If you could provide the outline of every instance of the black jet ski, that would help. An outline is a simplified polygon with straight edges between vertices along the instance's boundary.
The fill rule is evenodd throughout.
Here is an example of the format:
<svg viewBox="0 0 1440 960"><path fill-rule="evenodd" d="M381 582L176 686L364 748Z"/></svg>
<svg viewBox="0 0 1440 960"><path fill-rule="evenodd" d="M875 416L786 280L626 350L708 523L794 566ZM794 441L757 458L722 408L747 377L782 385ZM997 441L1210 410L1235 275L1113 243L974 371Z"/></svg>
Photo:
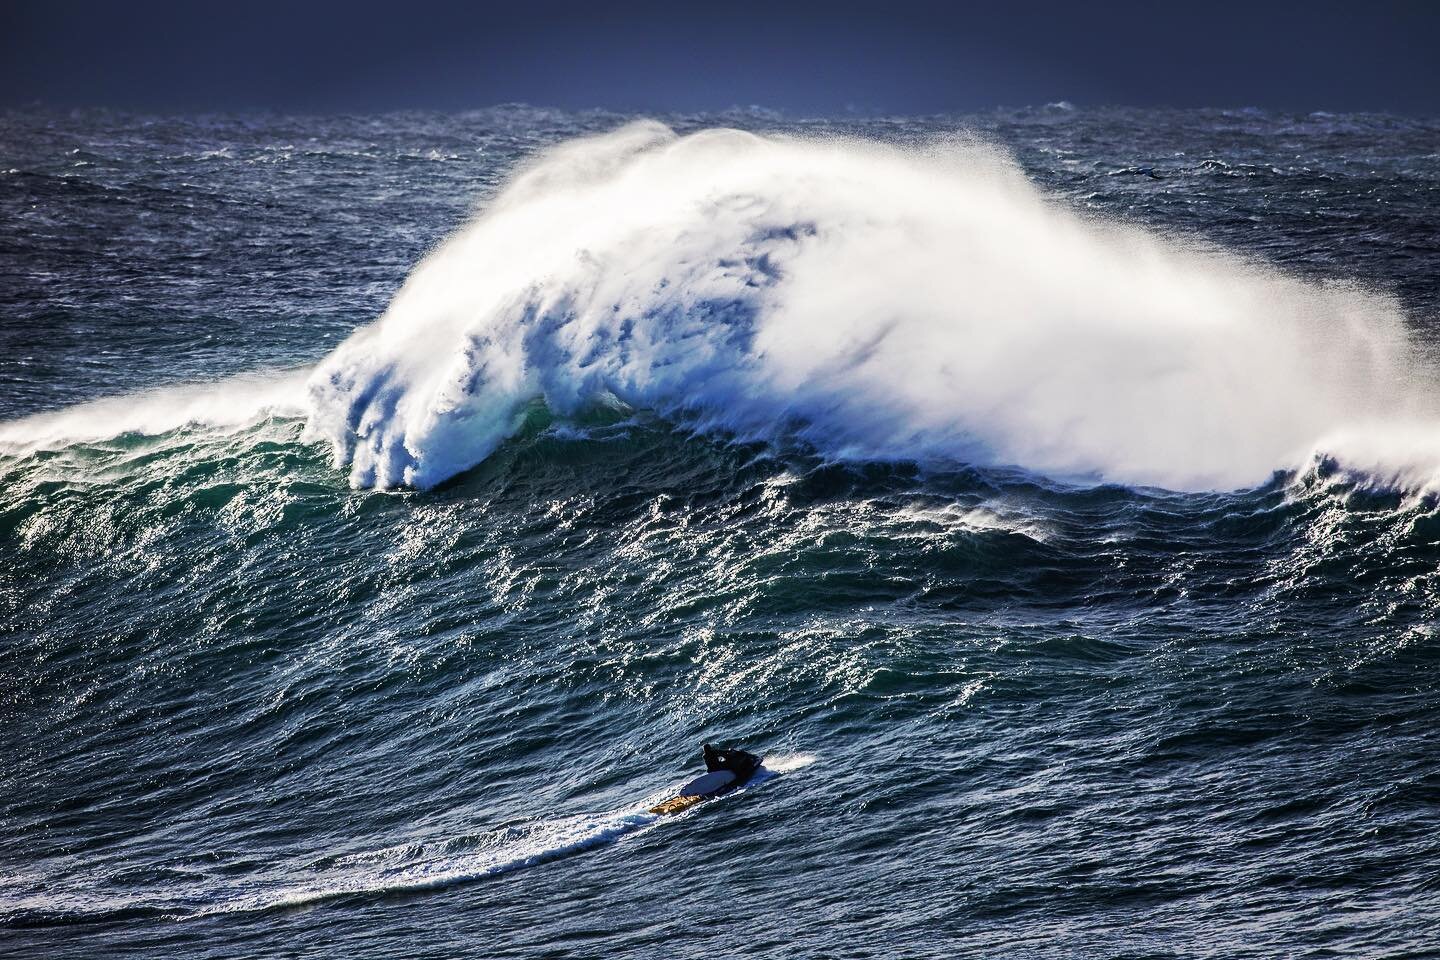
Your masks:
<svg viewBox="0 0 1440 960"><path fill-rule="evenodd" d="M750 780L760 768L763 757L734 748L718 748L706 743L702 750L708 773L693 780L680 789L678 794L651 808L649 812L659 814L676 814L708 799L722 795L740 787Z"/></svg>

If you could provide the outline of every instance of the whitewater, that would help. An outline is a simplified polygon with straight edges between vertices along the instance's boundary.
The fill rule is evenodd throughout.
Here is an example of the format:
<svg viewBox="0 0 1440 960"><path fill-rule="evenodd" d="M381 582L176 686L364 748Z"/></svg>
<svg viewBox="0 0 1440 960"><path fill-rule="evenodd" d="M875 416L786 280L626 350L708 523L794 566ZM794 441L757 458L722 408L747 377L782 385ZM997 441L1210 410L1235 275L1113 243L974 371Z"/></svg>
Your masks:
<svg viewBox="0 0 1440 960"><path fill-rule="evenodd" d="M1094 109L1058 104L961 117L787 118L755 110L656 119L511 106L460 114L150 117L103 112L0 111L0 953L30 957L656 957L1320 957L1421 955L1440 939L1440 761L1440 499L1434 348L1440 343L1440 123L1384 115ZM707 741L761 752L774 776L669 819L647 810L700 772Z"/></svg>
<svg viewBox="0 0 1440 960"><path fill-rule="evenodd" d="M1198 240L1087 214L1044 195L1001 150L958 134L904 147L838 136L824 138L711 129L683 135L647 120L551 148L524 164L493 201L416 267L380 318L356 332L310 371L302 395L298 374L254 374L220 386L195 385L0 425L0 443L11 451L129 432L156 433L192 423L235 426L269 414L304 415L310 437L327 440L354 487L432 487L479 463L520 429L533 403L563 418L605 405L653 412L743 440L800 441L830 459L1017 466L1058 479L1192 490L1247 488L1329 458L1378 483L1425 490L1440 476L1440 391L1395 299L1355 281L1308 281Z"/></svg>

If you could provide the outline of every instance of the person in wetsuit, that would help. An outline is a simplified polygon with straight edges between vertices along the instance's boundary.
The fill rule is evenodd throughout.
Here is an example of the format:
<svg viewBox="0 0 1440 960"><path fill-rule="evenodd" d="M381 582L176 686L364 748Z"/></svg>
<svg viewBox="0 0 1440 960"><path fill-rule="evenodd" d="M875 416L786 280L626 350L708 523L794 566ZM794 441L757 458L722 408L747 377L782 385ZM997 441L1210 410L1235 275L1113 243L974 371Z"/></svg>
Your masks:
<svg viewBox="0 0 1440 960"><path fill-rule="evenodd" d="M702 746L702 752L707 772L728 771L735 775L737 782L742 782L752 776L759 764L759 758L742 750L731 748L719 748L707 743Z"/></svg>

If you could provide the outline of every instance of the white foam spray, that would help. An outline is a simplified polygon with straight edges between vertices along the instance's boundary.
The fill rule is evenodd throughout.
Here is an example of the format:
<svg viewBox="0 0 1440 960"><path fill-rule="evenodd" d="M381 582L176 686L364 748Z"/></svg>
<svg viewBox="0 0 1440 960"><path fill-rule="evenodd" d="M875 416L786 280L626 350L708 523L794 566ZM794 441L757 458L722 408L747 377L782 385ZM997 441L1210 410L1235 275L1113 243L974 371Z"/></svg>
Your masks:
<svg viewBox="0 0 1440 960"><path fill-rule="evenodd" d="M654 122L556 146L520 171L487 209L417 266L382 318L359 330L314 369L303 396L293 375L267 383L250 378L102 402L0 425L0 453L195 424L237 426L275 412L304 412L310 438L328 441L354 486L432 486L482 460L517 429L523 409L540 399L561 415L611 400L752 438L783 436L808 441L824 456L1016 465L1061 478L1158 485L1181 490L1239 488L1326 456L1378 482L1430 490L1440 476L1440 394L1393 299L1343 283L1319 284L1192 242L1086 217L1043 195L1003 156L981 144L956 139L913 149L847 139L818 140L713 130L682 137Z"/></svg>
<svg viewBox="0 0 1440 960"><path fill-rule="evenodd" d="M1307 462L1323 439L1360 434L1398 414L1433 427L1440 419L1394 301L1341 284L1317 285L1209 248L1083 217L1040 194L1012 165L984 146L956 141L916 150L848 140L802 140L717 130L681 137L652 122L553 149L518 175L491 207L419 265L383 317L355 334L320 365L311 381L311 431L329 440L355 485L428 487L482 460L515 429L522 409L539 398L561 413L608 398L749 436L798 435L829 456L1012 463L1053 475L1193 489L1245 487Z"/></svg>
<svg viewBox="0 0 1440 960"><path fill-rule="evenodd" d="M813 753L796 752L770 755L766 757L762 769L777 773L791 772L811 765L819 758Z"/></svg>
<svg viewBox="0 0 1440 960"><path fill-rule="evenodd" d="M73 444L106 440L126 434L157 435L194 425L219 430L243 428L268 415L301 416L306 412L305 383L311 370L307 368L282 372L245 374L215 383L180 384L131 395L107 398L0 424L0 454L22 456L40 449L51 449Z"/></svg>

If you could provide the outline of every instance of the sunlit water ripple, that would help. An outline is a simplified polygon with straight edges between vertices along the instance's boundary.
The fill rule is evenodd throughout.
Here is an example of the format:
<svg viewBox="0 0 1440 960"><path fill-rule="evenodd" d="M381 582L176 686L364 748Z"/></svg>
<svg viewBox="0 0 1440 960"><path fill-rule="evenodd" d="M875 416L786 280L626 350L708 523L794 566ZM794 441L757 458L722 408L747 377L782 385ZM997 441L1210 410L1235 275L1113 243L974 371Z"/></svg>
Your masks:
<svg viewBox="0 0 1440 960"><path fill-rule="evenodd" d="M1273 310L1227 315L1248 348L1211 331L1172 351L1166 297L1046 266L1010 299L996 283L981 313L939 309L958 324L995 323L990 386L920 404L917 389L945 376L885 363L961 361L980 326L928 339L923 277L948 297L965 267L918 247L888 303L898 353L814 368L803 348L765 376L805 372L803 399L772 396L744 337L687 342L714 363L669 337L733 329L815 333L801 297L702 269L724 229L765 244L782 235L676 214L656 233L684 268L592 242L582 273L503 274L493 260L451 262L455 285L505 283L506 298L563 289L565 309L490 315L390 302L414 267L458 229L483 251L504 249L489 212L519 163L575 136L611 134L632 118L509 107L456 116L151 118L19 111L0 118L0 645L0 829L0 954L19 956L1421 956L1440 936L1437 604L1440 592L1432 349L1439 296L1440 126L1392 117L1074 110L1057 106L960 118L785 122L762 112L663 119L679 136L720 125L845 150L841 136L967 157L1072 235L1065 257L1103 265L1110 223L1139 228L1186 290L1263 289ZM814 226L756 268L775 281L854 274L825 232L884 220L800 154L745 167L792 186L746 193ZM704 739L734 740L766 754L768 771L741 791L672 819L645 810L695 770ZM636 303L628 334L664 349L567 354L567 326ZM1050 323L1069 291L1137 317L1142 340ZM1058 330L1069 352L1103 341L1103 385L1035 353ZM886 205L900 234L948 238L951 220L919 203ZM478 336L539 378L490 394L501 366L465 366ZM1154 355L1212 376L1206 390L1148 393ZM1158 460L1140 432L1169 421L1214 446ZM378 352L352 332L387 312L407 331ZM696 177L665 160L669 131L635 127L664 176ZM372 379L382 369L405 420L374 418ZM869 280L853 282L854 330L876 322ZM1010 387L1025 374L1080 389L1064 400ZM947 167L935 190L982 190L985 182ZM1094 398L1158 396L1143 418ZM1028 266L1009 255L985 263L991 280ZM1281 391L1228 375L1272 368ZM725 142L748 165L756 141ZM1055 416L1076 426L1035 440ZM924 425L893 444L895 422Z"/></svg>

